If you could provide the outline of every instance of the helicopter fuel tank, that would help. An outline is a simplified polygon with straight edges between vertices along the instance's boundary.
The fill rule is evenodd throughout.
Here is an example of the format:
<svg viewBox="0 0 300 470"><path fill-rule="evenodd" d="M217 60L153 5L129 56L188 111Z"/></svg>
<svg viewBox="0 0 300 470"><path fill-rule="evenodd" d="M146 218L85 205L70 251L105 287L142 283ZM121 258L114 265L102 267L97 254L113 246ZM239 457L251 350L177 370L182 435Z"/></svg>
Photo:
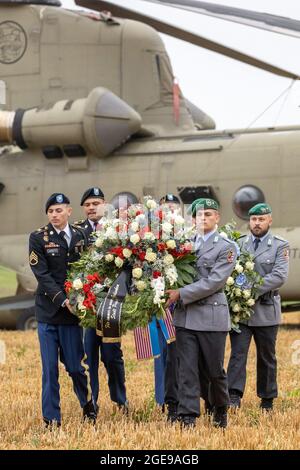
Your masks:
<svg viewBox="0 0 300 470"><path fill-rule="evenodd" d="M46 156L50 158L65 154L70 157L83 156L90 152L99 157L106 157L140 129L141 125L141 118L135 110L109 90L99 87L91 91L87 98L74 100L62 100L48 106L24 110L20 109L14 112L0 111L0 144L17 144L21 149L32 148L41 148Z"/></svg>

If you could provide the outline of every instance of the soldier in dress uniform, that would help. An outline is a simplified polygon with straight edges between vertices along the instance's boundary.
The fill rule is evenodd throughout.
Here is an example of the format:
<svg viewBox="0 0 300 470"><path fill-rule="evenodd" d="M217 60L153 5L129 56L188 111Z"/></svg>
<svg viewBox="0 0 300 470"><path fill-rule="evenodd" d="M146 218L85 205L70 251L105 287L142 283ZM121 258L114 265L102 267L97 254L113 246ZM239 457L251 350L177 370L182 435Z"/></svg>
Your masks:
<svg viewBox="0 0 300 470"><path fill-rule="evenodd" d="M99 394L99 353L100 351L102 361L106 369L108 376L108 383L111 400L114 402L126 413L128 412L128 402L126 397L125 376L125 369L122 350L120 343L104 343L101 337L97 336L95 328L86 328L84 338L84 345L90 372L92 392L94 401L98 412L98 407L97 403ZM82 196L81 201L81 205L83 208L86 219L75 223L75 226L81 227L85 232L89 240L89 244L93 244L93 233L101 229L101 219L105 205L105 199L102 190L98 187L94 187L86 190Z"/></svg>
<svg viewBox="0 0 300 470"><path fill-rule="evenodd" d="M256 346L257 356L257 394L261 399L260 405L262 409L269 411L273 408L273 399L277 397L277 382L276 341L278 326L281 321L281 301L278 289L287 281L289 260L289 245L287 241L271 233L272 215L271 207L267 204L263 203L254 206L249 210L250 222L250 234L240 237L240 248L254 255L255 269L263 278L263 284L258 288L259 296L255 304L253 316L246 322L240 323L241 333L231 332L230 336L231 342L231 355L228 367L228 378L231 406L239 409L245 388L247 356L251 340L253 335Z"/></svg>
<svg viewBox="0 0 300 470"><path fill-rule="evenodd" d="M226 337L230 327L230 316L226 296L223 290L227 279L232 273L237 255L235 244L217 234L217 227L220 217L218 204L215 200L207 198L200 198L193 202L191 209L192 215L195 220L198 233L195 242L195 246L197 258L198 278L195 282L180 289L167 291L169 295L168 303L177 302L174 318L174 324L176 328L176 335L177 351L179 359L179 372L178 395L179 399L178 412L181 422L185 426L194 426L196 419L200 414L200 396L204 394L201 390L201 383L209 381L210 397L209 401L214 407L213 421L215 426L225 428L227 424L227 410L229 403L227 376L223 368Z"/></svg>
<svg viewBox="0 0 300 470"><path fill-rule="evenodd" d="M51 427L55 422L59 427L61 423L60 400L58 376L59 372L58 365L59 357L73 381L73 387L82 408L84 418L95 422L96 415L91 393L89 371L85 361L86 357L84 352L82 328L78 324L78 319L72 312L71 306L64 290L64 285L69 264L78 260L80 254L88 244L84 232L68 223L71 213L70 200L63 194L55 193L49 197L45 207L49 222L46 226L31 233L29 241L29 260L31 268L38 282L35 301L36 316L38 323L38 333L42 363L42 408L43 418L47 426Z"/></svg>
<svg viewBox="0 0 300 470"><path fill-rule="evenodd" d="M177 418L178 394L178 361L176 349L176 342L174 341L168 344L165 339L158 322L157 321L159 342L161 353L159 357L154 359L155 394L156 402L164 408L164 405L167 405L168 413L168 421L174 422ZM176 211L180 210L180 201L178 197L172 194L167 194L159 200L159 202L162 209L166 208L166 210ZM170 307L173 309L174 305Z"/></svg>

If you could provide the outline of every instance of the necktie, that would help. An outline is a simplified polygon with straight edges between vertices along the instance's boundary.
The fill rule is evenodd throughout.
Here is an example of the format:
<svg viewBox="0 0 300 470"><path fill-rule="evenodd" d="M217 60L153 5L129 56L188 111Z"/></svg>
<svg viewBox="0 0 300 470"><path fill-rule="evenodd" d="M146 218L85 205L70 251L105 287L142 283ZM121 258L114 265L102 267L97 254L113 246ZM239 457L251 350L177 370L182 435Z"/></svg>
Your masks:
<svg viewBox="0 0 300 470"><path fill-rule="evenodd" d="M67 246L68 248L69 244L67 238L66 233L65 231L61 231L59 234L59 236L64 242Z"/></svg>
<svg viewBox="0 0 300 470"><path fill-rule="evenodd" d="M94 222L94 231L95 233L98 229L98 222Z"/></svg>
<svg viewBox="0 0 300 470"><path fill-rule="evenodd" d="M255 238L253 243L254 245L254 250L256 251L261 241L261 239L259 238Z"/></svg>

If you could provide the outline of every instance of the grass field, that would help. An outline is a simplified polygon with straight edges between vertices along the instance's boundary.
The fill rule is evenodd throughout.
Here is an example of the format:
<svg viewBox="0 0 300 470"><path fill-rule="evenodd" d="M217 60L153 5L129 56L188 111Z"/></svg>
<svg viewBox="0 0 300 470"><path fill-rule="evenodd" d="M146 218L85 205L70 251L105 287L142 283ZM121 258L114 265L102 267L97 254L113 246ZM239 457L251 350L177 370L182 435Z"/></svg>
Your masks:
<svg viewBox="0 0 300 470"><path fill-rule="evenodd" d="M99 418L95 427L81 421L81 410L72 388L70 380L62 366L60 370L61 396L63 423L61 428L52 432L45 430L42 425L40 405L41 385L41 371L38 342L36 332L12 332L0 331L0 338L6 345L6 362L0 365L1 398L0 415L0 449L177 449L298 449L300 441L300 364L300 345L298 354L292 347L295 341L300 341L300 313L286 315L286 320L295 325L281 327L278 339L278 377L280 390L274 412L269 415L262 414L258 407L259 402L255 392L255 352L252 344L249 359L247 389L241 410L236 413L230 413L228 429L224 432L212 427L207 417L201 415L194 430L181 430L179 426L170 426L166 424L166 419L154 402L153 369L152 361L137 362L131 332L123 338L123 348L126 365L127 388L131 411L128 417L124 417L110 402L106 378L102 364L100 373L101 393ZM227 346L227 358L230 350Z"/></svg>
<svg viewBox="0 0 300 470"><path fill-rule="evenodd" d="M12 295L16 292L17 283L16 282L16 276L14 272L5 268L1 266L0 267L0 298L2 297L6 297Z"/></svg>

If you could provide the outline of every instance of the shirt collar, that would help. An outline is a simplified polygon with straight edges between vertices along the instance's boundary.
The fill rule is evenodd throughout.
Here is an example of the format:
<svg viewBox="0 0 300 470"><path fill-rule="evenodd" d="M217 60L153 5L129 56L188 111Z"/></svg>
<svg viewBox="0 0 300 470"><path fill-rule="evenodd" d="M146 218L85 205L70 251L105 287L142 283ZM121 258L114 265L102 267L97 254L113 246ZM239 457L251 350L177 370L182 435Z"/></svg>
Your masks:
<svg viewBox="0 0 300 470"><path fill-rule="evenodd" d="M205 243L216 231L216 229L213 230L205 234L204 233L202 237L201 237L204 241Z"/></svg>
<svg viewBox="0 0 300 470"><path fill-rule="evenodd" d="M260 238L260 240L262 243L270 234L269 230L264 236ZM256 237L255 235L251 234L252 240L253 243L255 239L260 237Z"/></svg>
<svg viewBox="0 0 300 470"><path fill-rule="evenodd" d="M70 239L72 238L70 226L68 223L62 230L57 229L54 227L56 232L57 232L58 235L61 231L64 231L68 238Z"/></svg>
<svg viewBox="0 0 300 470"><path fill-rule="evenodd" d="M100 222L101 221L97 221L95 222L89 219L88 220L88 221L90 224L92 228L93 230L96 222L97 226Z"/></svg>

